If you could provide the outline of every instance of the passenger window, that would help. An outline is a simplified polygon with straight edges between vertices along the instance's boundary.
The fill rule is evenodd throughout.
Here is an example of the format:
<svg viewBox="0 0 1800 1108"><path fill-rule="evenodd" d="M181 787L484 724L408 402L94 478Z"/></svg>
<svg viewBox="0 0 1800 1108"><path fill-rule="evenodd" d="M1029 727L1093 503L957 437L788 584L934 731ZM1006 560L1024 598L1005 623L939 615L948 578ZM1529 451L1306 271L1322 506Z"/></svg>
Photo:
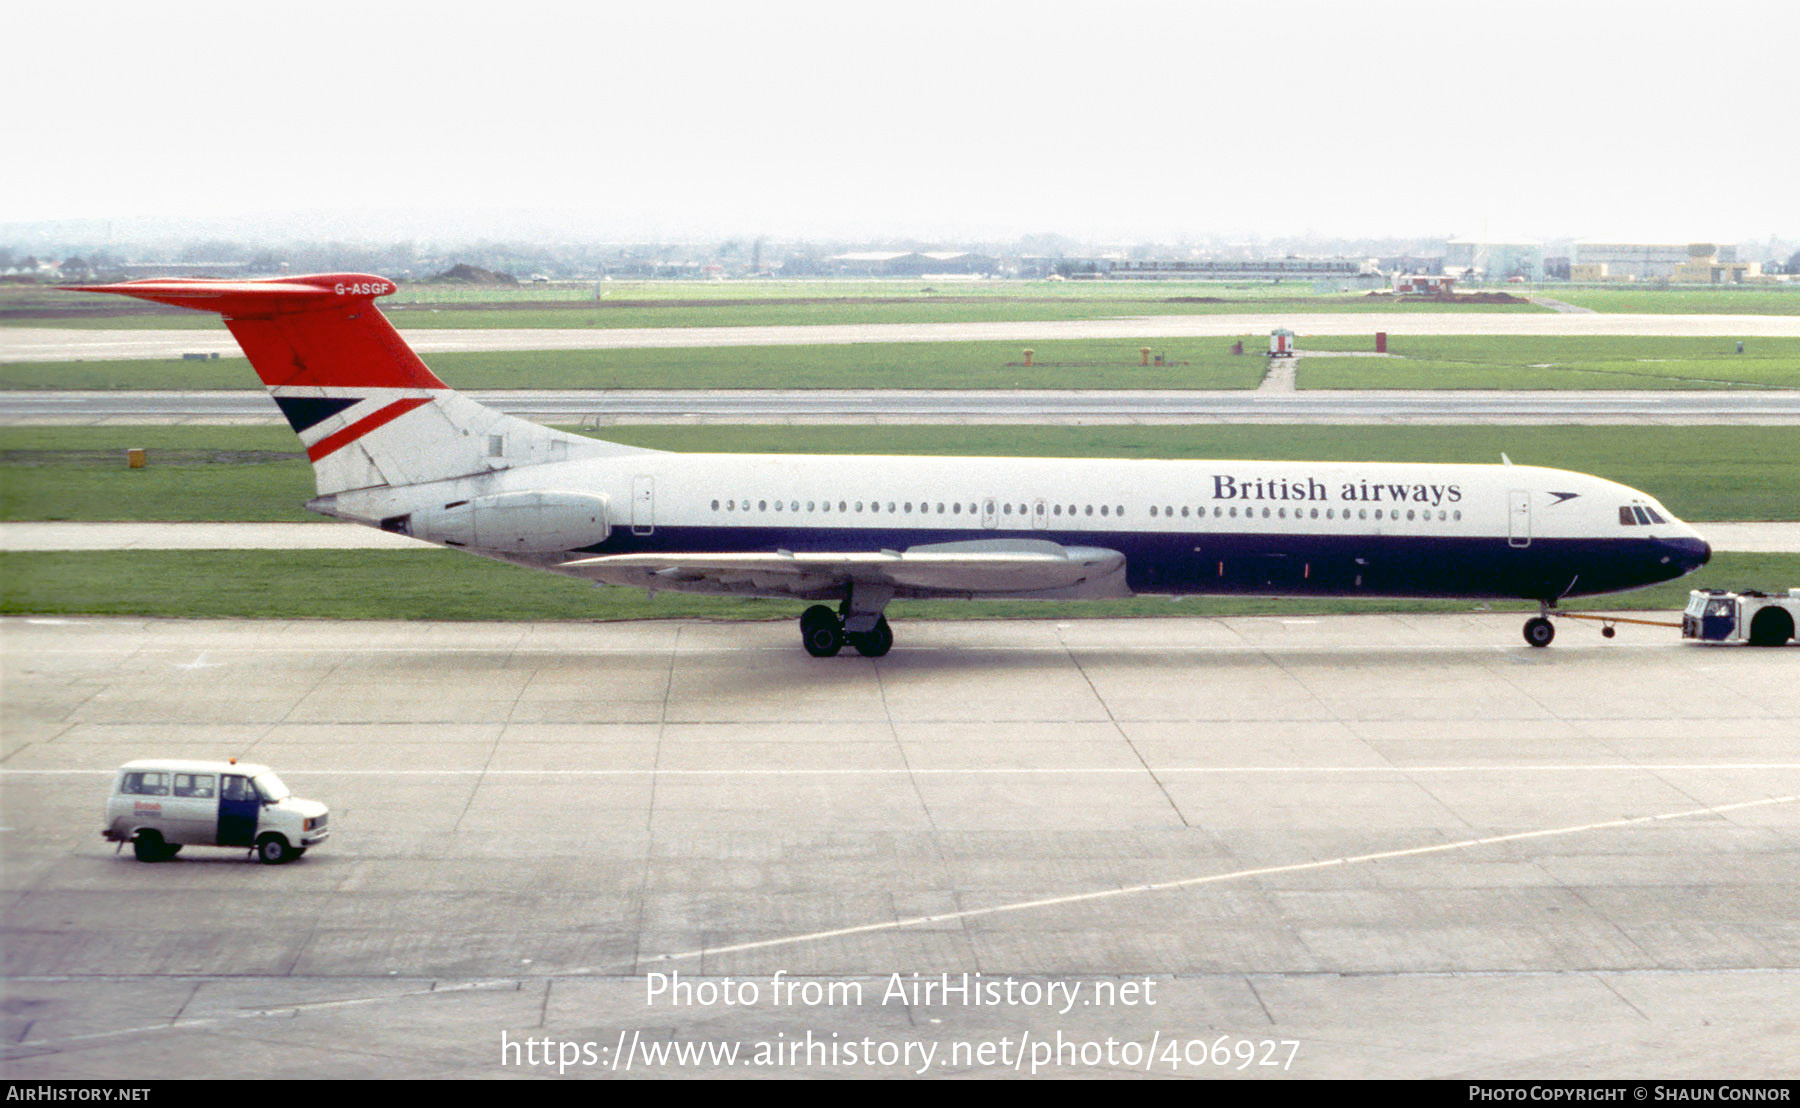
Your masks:
<svg viewBox="0 0 1800 1108"><path fill-rule="evenodd" d="M1408 509L1407 514L1407 518L1410 522L1415 519L1415 511L1411 509Z"/></svg>
<svg viewBox="0 0 1800 1108"><path fill-rule="evenodd" d="M720 505L719 501L715 499L711 501L711 509L715 511L719 510Z"/></svg>
<svg viewBox="0 0 1800 1108"><path fill-rule="evenodd" d="M895 502L887 502L887 511L891 513L895 511Z"/></svg>
<svg viewBox="0 0 1800 1108"><path fill-rule="evenodd" d="M779 512L783 510L783 503L780 501L775 501L775 511Z"/></svg>
<svg viewBox="0 0 1800 1108"><path fill-rule="evenodd" d="M128 794L156 796L165 796L169 794L167 776L161 772L127 773L122 791Z"/></svg>
<svg viewBox="0 0 1800 1108"><path fill-rule="evenodd" d="M905 502L903 506L905 513L911 513L913 509L912 502Z"/></svg>
<svg viewBox="0 0 1800 1108"><path fill-rule="evenodd" d="M1013 508L1010 503L1006 503L1002 509L1004 515L1012 515Z"/></svg>
<svg viewBox="0 0 1800 1108"><path fill-rule="evenodd" d="M1181 514L1183 518L1188 518L1190 510L1188 506L1183 506L1181 510Z"/></svg>
<svg viewBox="0 0 1800 1108"><path fill-rule="evenodd" d="M936 514L944 514L945 510L945 506L943 502L936 503Z"/></svg>
<svg viewBox="0 0 1800 1108"><path fill-rule="evenodd" d="M1236 518L1238 513L1236 505L1229 508L1229 514L1231 518Z"/></svg>
<svg viewBox="0 0 1800 1108"><path fill-rule="evenodd" d="M1266 519L1270 518L1270 509L1266 507L1262 509L1262 517Z"/></svg>
<svg viewBox="0 0 1800 1108"><path fill-rule="evenodd" d="M1100 514L1104 517L1109 515L1108 506L1102 505L1100 509Z"/></svg>
<svg viewBox="0 0 1800 1108"><path fill-rule="evenodd" d="M1093 516L1093 505L1088 505L1084 507L1084 514L1088 516Z"/></svg>
<svg viewBox="0 0 1800 1108"><path fill-rule="evenodd" d="M216 779L213 775L175 774L173 790L175 796L198 799L209 799L214 796Z"/></svg>
<svg viewBox="0 0 1800 1108"><path fill-rule="evenodd" d="M1154 505L1149 508L1149 514L1152 518L1156 518L1158 515L1158 508Z"/></svg>
<svg viewBox="0 0 1800 1108"><path fill-rule="evenodd" d="M952 514L961 514L961 506L960 502L957 502L952 505Z"/></svg>
<svg viewBox="0 0 1800 1108"><path fill-rule="evenodd" d="M1062 516L1062 506L1058 504L1053 507L1053 514L1057 516Z"/></svg>
<svg viewBox="0 0 1800 1108"><path fill-rule="evenodd" d="M1278 518L1285 519L1286 517L1286 512L1285 507L1281 507L1283 508L1278 509Z"/></svg>

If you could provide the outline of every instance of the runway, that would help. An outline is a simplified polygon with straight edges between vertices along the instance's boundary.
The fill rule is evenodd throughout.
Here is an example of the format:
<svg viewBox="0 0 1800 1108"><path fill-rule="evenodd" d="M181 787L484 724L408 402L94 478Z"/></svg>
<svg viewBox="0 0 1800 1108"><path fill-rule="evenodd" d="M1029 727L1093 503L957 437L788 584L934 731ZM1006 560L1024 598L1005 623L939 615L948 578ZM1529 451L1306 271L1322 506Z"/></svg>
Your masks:
<svg viewBox="0 0 1800 1108"><path fill-rule="evenodd" d="M504 1054L503 1037L589 1044L570 1073L1220 1075L1325 1077L1785 1077L1800 1025L1800 768L1793 650L1709 648L1629 625L1611 642L1572 625L1544 652L1518 642L1518 616L1470 615L907 623L888 658L808 660L788 623L436 624L13 618L1 622L5 1062L9 1077L484 1076L555 1070ZM108 770L150 754L267 760L297 792L332 804L332 841L282 869L195 847L155 867L117 855L97 835ZM967 975L1014 986L1011 1000L916 989ZM808 1040L839 1051L758 1066L753 1049ZM850 1041L876 1044L874 1062L845 1059ZM1036 1070L1039 1045L1072 1048ZM714 991L674 993L671 974Z"/></svg>
<svg viewBox="0 0 1800 1108"><path fill-rule="evenodd" d="M651 328L493 329L408 328L405 310L388 311L406 341L419 353L531 350L579 350L981 341L1045 341L1082 339L1219 337L1263 334L1282 326L1302 335L1416 335L1800 337L1800 315L1702 315L1527 312L1422 312L1260 313L1125 317L1087 320ZM222 325L189 329L102 330L69 328L0 327L0 362L172 358L191 353L236 357L242 352Z"/></svg>
<svg viewBox="0 0 1800 1108"><path fill-rule="evenodd" d="M1244 390L1016 390L511 390L468 392L477 401L522 418L595 427L634 423L899 424L1082 424L1297 423L1320 424L1607 424L1675 426L1693 424L1800 425L1800 390L1684 391L1368 390L1273 393ZM32 425L282 423L280 411L262 390L153 392L0 392L0 425Z"/></svg>

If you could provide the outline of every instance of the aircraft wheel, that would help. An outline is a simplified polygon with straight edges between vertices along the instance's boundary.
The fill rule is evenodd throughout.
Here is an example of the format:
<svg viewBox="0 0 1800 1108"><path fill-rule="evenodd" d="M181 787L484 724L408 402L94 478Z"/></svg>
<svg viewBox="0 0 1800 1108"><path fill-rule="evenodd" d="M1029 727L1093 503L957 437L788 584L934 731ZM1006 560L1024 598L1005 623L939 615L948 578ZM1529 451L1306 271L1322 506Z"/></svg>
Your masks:
<svg viewBox="0 0 1800 1108"><path fill-rule="evenodd" d="M1542 617L1534 617L1525 623L1523 631L1525 641L1534 648L1540 648L1547 647L1553 641L1555 634L1555 628L1549 619Z"/></svg>
<svg viewBox="0 0 1800 1108"><path fill-rule="evenodd" d="M846 635L852 645L862 656L874 658L884 656L891 649L893 642L893 634L884 616L879 618L875 626L870 632Z"/></svg>
<svg viewBox="0 0 1800 1108"><path fill-rule="evenodd" d="M807 609L800 619L803 646L812 657L832 657L839 653L844 644L845 637L840 620L828 607L817 605Z"/></svg>

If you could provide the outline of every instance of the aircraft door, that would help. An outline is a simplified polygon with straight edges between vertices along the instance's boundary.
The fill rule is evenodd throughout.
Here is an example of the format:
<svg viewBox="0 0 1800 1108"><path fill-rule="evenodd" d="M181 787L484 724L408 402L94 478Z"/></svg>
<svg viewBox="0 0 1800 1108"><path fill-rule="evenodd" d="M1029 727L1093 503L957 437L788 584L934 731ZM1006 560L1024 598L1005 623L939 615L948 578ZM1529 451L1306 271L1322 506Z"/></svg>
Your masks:
<svg viewBox="0 0 1800 1108"><path fill-rule="evenodd" d="M632 505L632 534L637 535L648 535L654 531L654 484L653 477L646 475L640 475L634 478Z"/></svg>
<svg viewBox="0 0 1800 1108"><path fill-rule="evenodd" d="M1531 517L1530 494L1527 490L1511 490L1509 494L1509 545L1516 548L1527 548L1531 542Z"/></svg>
<svg viewBox="0 0 1800 1108"><path fill-rule="evenodd" d="M222 777L218 815L218 846L252 846L261 807L261 795L248 776L229 774Z"/></svg>
<svg viewBox="0 0 1800 1108"><path fill-rule="evenodd" d="M1046 501L1041 499L1034 501L1032 508L1032 524L1034 529L1043 530L1048 528L1048 510Z"/></svg>
<svg viewBox="0 0 1800 1108"><path fill-rule="evenodd" d="M996 498L988 497L982 501L982 523L984 528L995 529L998 525L998 510Z"/></svg>

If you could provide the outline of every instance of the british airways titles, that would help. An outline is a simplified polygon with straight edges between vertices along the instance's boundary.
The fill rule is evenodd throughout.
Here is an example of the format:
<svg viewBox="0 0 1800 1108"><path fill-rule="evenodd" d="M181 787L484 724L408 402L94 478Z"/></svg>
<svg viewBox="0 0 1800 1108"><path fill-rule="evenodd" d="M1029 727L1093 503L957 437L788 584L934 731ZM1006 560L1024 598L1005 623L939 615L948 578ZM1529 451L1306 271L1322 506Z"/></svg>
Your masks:
<svg viewBox="0 0 1800 1108"><path fill-rule="evenodd" d="M1248 478L1214 474L1213 479L1215 500L1296 501L1324 502L1332 499L1328 486L1315 478L1307 478L1303 481L1280 478ZM1460 484L1413 484L1354 481L1340 484L1337 499L1346 502L1365 503L1398 502L1435 506L1462 502L1463 492Z"/></svg>

